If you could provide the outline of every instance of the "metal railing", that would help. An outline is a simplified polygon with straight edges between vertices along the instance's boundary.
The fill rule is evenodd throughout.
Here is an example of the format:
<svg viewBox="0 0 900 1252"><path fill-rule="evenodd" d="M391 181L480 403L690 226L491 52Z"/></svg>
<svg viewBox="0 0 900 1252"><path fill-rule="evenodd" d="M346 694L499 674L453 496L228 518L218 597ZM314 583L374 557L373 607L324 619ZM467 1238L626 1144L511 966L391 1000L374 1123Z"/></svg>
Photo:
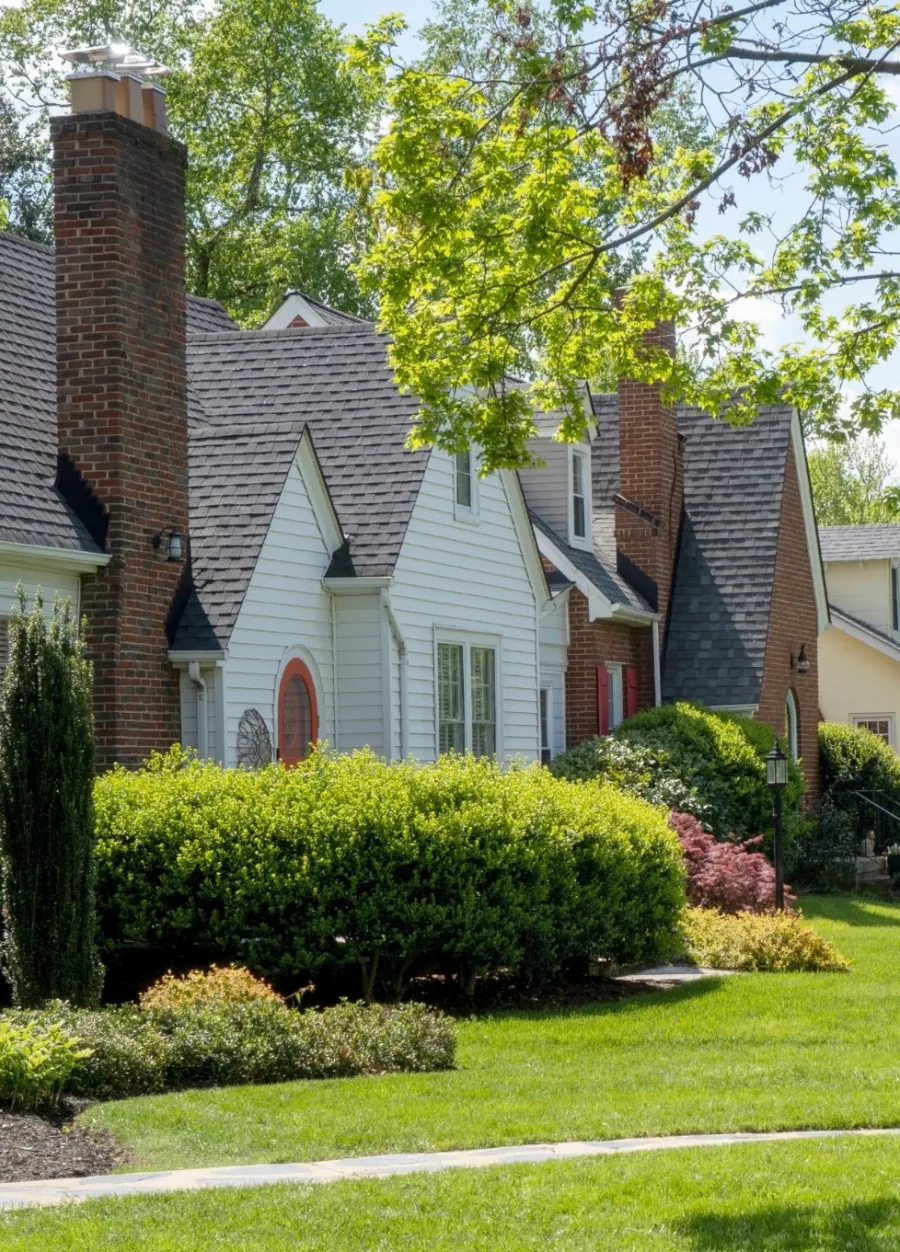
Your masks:
<svg viewBox="0 0 900 1252"><path fill-rule="evenodd" d="M858 855L883 855L890 846L900 843L900 807L892 798L882 791L867 791L847 790L832 794L836 803L850 815L858 846Z"/></svg>

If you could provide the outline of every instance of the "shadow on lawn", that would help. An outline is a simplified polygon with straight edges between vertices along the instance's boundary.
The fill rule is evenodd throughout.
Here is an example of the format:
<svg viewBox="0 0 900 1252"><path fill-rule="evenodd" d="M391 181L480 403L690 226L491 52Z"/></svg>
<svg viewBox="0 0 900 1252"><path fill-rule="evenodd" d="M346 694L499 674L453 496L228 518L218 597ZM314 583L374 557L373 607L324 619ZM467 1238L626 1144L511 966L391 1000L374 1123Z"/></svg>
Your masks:
<svg viewBox="0 0 900 1252"><path fill-rule="evenodd" d="M661 1004L674 1005L701 998L723 990L727 978L708 978L692 983L682 984L666 990L649 991L645 994L629 995L621 1000L530 1009L499 1009L493 1012L478 1015L484 1017L502 1017L507 1020L512 1019L531 1020L564 1017L604 1016L638 1012L645 1008L655 1008Z"/></svg>
<svg viewBox="0 0 900 1252"><path fill-rule="evenodd" d="M857 897L836 897L799 900L800 906L805 915L811 920L821 919L854 926L873 929L878 928L900 927L900 902L873 896L870 904L893 910L890 915L880 912L868 911L863 905L868 901L862 901Z"/></svg>
<svg viewBox="0 0 900 1252"><path fill-rule="evenodd" d="M898 1204L894 1198L864 1202L851 1202L826 1211L816 1206L774 1206L739 1215L720 1215L713 1212L701 1213L677 1225L679 1231L697 1252L732 1252L736 1249L753 1249L759 1252L882 1252L889 1247L895 1247L898 1233Z"/></svg>

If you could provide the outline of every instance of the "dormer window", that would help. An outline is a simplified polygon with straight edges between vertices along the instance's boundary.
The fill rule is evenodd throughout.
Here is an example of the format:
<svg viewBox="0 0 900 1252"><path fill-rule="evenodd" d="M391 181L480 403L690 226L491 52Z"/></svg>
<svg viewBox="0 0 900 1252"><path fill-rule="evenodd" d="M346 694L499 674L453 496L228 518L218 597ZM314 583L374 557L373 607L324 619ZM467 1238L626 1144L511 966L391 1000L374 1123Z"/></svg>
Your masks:
<svg viewBox="0 0 900 1252"><path fill-rule="evenodd" d="M584 455L573 451L572 458L572 523L574 537L580 539L585 539L587 535L586 467Z"/></svg>

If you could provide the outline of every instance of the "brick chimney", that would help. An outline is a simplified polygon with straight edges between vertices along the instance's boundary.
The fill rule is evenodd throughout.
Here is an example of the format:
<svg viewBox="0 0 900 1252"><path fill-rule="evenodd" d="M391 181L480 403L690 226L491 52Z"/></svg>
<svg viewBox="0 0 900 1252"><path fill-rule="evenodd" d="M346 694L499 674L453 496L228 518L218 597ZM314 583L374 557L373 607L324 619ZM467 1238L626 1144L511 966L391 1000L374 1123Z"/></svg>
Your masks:
<svg viewBox="0 0 900 1252"><path fill-rule="evenodd" d="M624 378L618 382L618 410L620 453L620 486L616 501L616 539L618 550L656 584L661 624L664 629L668 610L683 501L683 450L674 408L662 403L659 385L648 385ZM663 348L674 357L676 344L674 323L663 321L644 334L645 344Z"/></svg>
<svg viewBox="0 0 900 1252"><path fill-rule="evenodd" d="M56 269L59 488L112 558L106 569L83 583L81 607L88 623L88 651L94 666L97 766L136 765L155 749L165 749L180 738L179 678L167 658L167 622L184 568L171 535L185 536L188 525L184 246L184 148L166 133L163 92L111 62L119 49L107 48L66 55L84 70L70 77L72 113L53 119Z"/></svg>

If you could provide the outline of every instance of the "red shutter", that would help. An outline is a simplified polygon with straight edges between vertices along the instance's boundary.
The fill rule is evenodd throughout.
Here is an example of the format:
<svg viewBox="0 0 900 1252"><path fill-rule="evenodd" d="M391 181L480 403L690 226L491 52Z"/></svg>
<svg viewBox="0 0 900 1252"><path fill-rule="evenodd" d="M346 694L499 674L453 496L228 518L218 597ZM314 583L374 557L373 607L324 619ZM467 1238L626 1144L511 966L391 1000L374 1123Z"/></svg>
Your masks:
<svg viewBox="0 0 900 1252"><path fill-rule="evenodd" d="M605 666L598 666L597 673L598 719L598 730L600 735L605 735L609 733L609 702L608 698L609 688L609 675Z"/></svg>
<svg viewBox="0 0 900 1252"><path fill-rule="evenodd" d="M625 713L626 717L633 717L638 711L638 670L634 667L627 667L625 670Z"/></svg>

